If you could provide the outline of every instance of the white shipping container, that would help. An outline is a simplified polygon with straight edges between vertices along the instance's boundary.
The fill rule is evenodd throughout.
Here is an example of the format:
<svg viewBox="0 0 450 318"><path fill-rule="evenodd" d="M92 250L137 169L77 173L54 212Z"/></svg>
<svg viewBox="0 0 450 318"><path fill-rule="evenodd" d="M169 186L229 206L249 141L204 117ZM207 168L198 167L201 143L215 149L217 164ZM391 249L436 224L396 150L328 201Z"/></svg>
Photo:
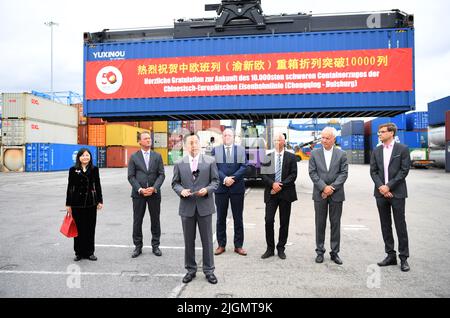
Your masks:
<svg viewBox="0 0 450 318"><path fill-rule="evenodd" d="M156 148L167 148L168 140L168 135L166 132L162 133L155 133L157 132L153 133L153 147Z"/></svg>
<svg viewBox="0 0 450 318"><path fill-rule="evenodd" d="M3 104L2 117L4 119L12 118L19 119L39 120L37 121L52 123L74 127L78 127L78 109L74 106L62 104L51 100L33 95L29 93L2 93Z"/></svg>
<svg viewBox="0 0 450 318"><path fill-rule="evenodd" d="M47 123L34 120L12 119L4 119L2 125L2 144L8 146L19 146L24 145L27 143L52 143L73 144L77 144L77 128L74 128Z"/></svg>

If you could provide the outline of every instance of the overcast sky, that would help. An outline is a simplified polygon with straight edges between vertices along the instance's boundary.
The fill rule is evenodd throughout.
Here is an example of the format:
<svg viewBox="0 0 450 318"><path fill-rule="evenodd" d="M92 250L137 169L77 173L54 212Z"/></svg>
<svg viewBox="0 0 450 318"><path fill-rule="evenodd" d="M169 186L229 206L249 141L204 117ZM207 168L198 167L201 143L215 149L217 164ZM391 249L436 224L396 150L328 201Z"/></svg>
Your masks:
<svg viewBox="0 0 450 318"><path fill-rule="evenodd" d="M83 46L83 31L96 32L106 28L111 29L146 27L171 26L174 19L189 18L214 17L216 12L204 12L204 4L221 2L212 0L165 0L161 1L113 0L77 0L73 1L55 0L0 0L0 7L0 92L50 91L50 28L43 23L51 20L60 24L54 28L54 91L73 91L82 94ZM450 2L445 0L383 0L373 1L343 0L337 1L333 0L304 1L296 0L262 0L263 14L295 13L300 12L325 13L387 10L397 8L415 16L415 32L416 101L418 110L425 110L428 102L450 95L450 39L448 23L450 8Z"/></svg>

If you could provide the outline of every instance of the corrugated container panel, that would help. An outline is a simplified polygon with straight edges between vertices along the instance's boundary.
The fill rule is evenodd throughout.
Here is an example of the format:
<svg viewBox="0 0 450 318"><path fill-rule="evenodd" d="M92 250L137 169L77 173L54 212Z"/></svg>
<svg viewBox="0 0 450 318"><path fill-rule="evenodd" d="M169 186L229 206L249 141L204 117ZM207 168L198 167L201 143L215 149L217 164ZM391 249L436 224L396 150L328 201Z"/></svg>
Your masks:
<svg viewBox="0 0 450 318"><path fill-rule="evenodd" d="M342 136L341 142L341 146L342 150L364 150L364 135L351 135L349 136Z"/></svg>
<svg viewBox="0 0 450 318"><path fill-rule="evenodd" d="M81 145L82 144L89 144L88 139L88 126L86 125L79 125L78 128L78 136L77 143Z"/></svg>
<svg viewBox="0 0 450 318"><path fill-rule="evenodd" d="M406 145L410 148L426 148L428 145L428 133L422 132L397 131L395 138L396 142L399 142ZM380 143L378 135L371 135L370 138L370 149L375 149Z"/></svg>
<svg viewBox="0 0 450 318"><path fill-rule="evenodd" d="M445 128L444 126L441 126L437 127L429 127L428 134L429 143L431 147L444 147L446 143L445 132Z"/></svg>
<svg viewBox="0 0 450 318"><path fill-rule="evenodd" d="M168 149L166 148L155 148L152 150L160 154L162 158L164 165L167 165L168 163Z"/></svg>
<svg viewBox="0 0 450 318"><path fill-rule="evenodd" d="M152 135L153 148L167 148L168 146L168 134L163 132L164 133L153 132Z"/></svg>
<svg viewBox="0 0 450 318"><path fill-rule="evenodd" d="M103 125L107 123L107 121L106 121L101 118L96 118L88 117L87 120L88 125Z"/></svg>
<svg viewBox="0 0 450 318"><path fill-rule="evenodd" d="M372 121L372 134L377 134L379 125L387 123L394 123L397 127L398 130L406 130L406 118L405 114L403 114L393 117L381 117L377 118Z"/></svg>
<svg viewBox="0 0 450 318"><path fill-rule="evenodd" d="M445 113L450 110L450 96L447 96L447 97L428 103L429 123L430 126L434 126L443 125L445 124Z"/></svg>
<svg viewBox="0 0 450 318"><path fill-rule="evenodd" d="M36 142L51 143L77 144L78 132L76 127L72 128L73 127L62 126L34 120L12 119L4 119L2 130L2 143L5 145L24 145L28 143L34 143Z"/></svg>
<svg viewBox="0 0 450 318"><path fill-rule="evenodd" d="M2 118L10 118L36 120L60 125L64 125L75 128L78 126L78 109L74 106L62 104L40 97L27 93L2 93L3 103L3 107Z"/></svg>
<svg viewBox="0 0 450 318"><path fill-rule="evenodd" d="M0 165L3 172L21 172L25 171L25 146L1 146L1 156L2 161Z"/></svg>
<svg viewBox="0 0 450 318"><path fill-rule="evenodd" d="M407 130L416 130L427 129L429 124L428 123L428 112L414 112L412 113L406 114L406 118Z"/></svg>
<svg viewBox="0 0 450 318"><path fill-rule="evenodd" d="M143 121L139 122L139 127L144 129L148 131L152 131L153 129L153 121Z"/></svg>
<svg viewBox="0 0 450 318"><path fill-rule="evenodd" d="M383 92L327 94L269 95L216 96L171 98L145 98L110 100L86 100L87 110L90 115L122 116L134 115L141 116L207 114L264 114L271 113L306 112L366 111L379 110L410 111L415 103L415 90L404 92ZM401 48L414 48L414 29L374 29L330 32L299 33L206 38L167 40L159 40L144 42L116 43L96 43L96 45L85 45L85 61L102 61L108 58L95 59L93 52L124 51L127 59L155 58L191 56L197 56L291 52L299 51L310 52L349 50Z"/></svg>
<svg viewBox="0 0 450 318"><path fill-rule="evenodd" d="M446 141L450 141L450 111L447 111L446 114L446 121L445 125L446 133Z"/></svg>
<svg viewBox="0 0 450 318"><path fill-rule="evenodd" d="M154 121L153 124L153 131L156 132L168 132L168 122L166 121Z"/></svg>
<svg viewBox="0 0 450 318"><path fill-rule="evenodd" d="M360 135L364 135L364 121L362 120L353 120L343 124L341 128L341 136Z"/></svg>
<svg viewBox="0 0 450 318"><path fill-rule="evenodd" d="M97 164L99 168L106 168L107 164L107 148L105 147L97 147Z"/></svg>
<svg viewBox="0 0 450 318"><path fill-rule="evenodd" d="M81 145L54 144L46 143L33 143L25 145L26 154L25 161L25 171L30 172L43 172L67 170L75 164L77 154L80 149L85 148L89 149L92 155L91 159L94 165L97 165L97 150L95 146Z"/></svg>
<svg viewBox="0 0 450 318"><path fill-rule="evenodd" d="M88 144L90 145L103 147L106 146L106 126L104 125L88 125Z"/></svg>
<svg viewBox="0 0 450 318"><path fill-rule="evenodd" d="M83 104L81 103L77 103L79 104L73 104L72 106L76 107L78 111L78 121L79 125L86 125L87 123L87 116L86 118L83 114Z"/></svg>
<svg viewBox="0 0 450 318"><path fill-rule="evenodd" d="M106 124L106 146L139 146L138 141L138 137L140 132L144 131L144 129L130 126L126 125L114 124Z"/></svg>
<svg viewBox="0 0 450 318"><path fill-rule="evenodd" d="M348 164L364 164L365 162L365 154L364 150L346 150Z"/></svg>
<svg viewBox="0 0 450 318"><path fill-rule="evenodd" d="M109 168L118 168L127 167L128 165L129 160L132 154L141 149L139 147L121 146L108 146L107 149L106 160L108 169Z"/></svg>

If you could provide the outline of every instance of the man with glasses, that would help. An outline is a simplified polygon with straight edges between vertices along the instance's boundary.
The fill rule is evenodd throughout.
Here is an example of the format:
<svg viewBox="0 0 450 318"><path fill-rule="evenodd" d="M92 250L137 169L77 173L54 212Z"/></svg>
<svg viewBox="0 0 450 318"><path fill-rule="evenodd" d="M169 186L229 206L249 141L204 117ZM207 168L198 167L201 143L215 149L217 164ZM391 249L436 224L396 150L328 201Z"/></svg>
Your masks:
<svg viewBox="0 0 450 318"><path fill-rule="evenodd" d="M409 150L407 146L394 141L397 130L396 124L391 123L387 123L379 126L378 131L379 138L382 144L375 149L372 154L370 164L370 171L371 177L375 185L374 193L379 213L382 232L387 257L377 265L381 266L397 265L397 261L392 228L391 210L393 215L395 225L398 238L399 257L401 261L401 270L405 272L411 270L407 261L409 253L407 227L405 219L405 200L407 196L407 188L405 179L409 172L411 164Z"/></svg>

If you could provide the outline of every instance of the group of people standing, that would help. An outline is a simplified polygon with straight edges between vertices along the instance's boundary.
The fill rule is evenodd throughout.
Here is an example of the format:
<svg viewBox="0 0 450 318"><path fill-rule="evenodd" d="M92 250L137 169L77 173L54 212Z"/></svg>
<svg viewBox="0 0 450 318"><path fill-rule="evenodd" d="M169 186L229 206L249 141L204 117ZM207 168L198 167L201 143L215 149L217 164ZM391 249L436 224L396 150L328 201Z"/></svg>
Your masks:
<svg viewBox="0 0 450 318"><path fill-rule="evenodd" d="M180 199L178 212L181 218L185 248L184 264L187 272L183 279L183 283L188 283L196 277L197 265L195 258L195 240L198 227L202 244L203 256L203 271L208 282L216 285L214 257L225 253L227 244L226 221L229 204L232 212L234 225L234 252L245 257L247 252L244 248L244 229L243 216L245 191L244 178L247 168L246 149L234 143L234 131L226 128L223 132L223 145L214 147L210 156L200 154L200 140L197 134L184 136L184 148L187 154L174 165L172 188ZM391 213L393 215L399 243L399 254L402 272L410 270L407 260L409 256L407 229L405 219L406 178L410 165L408 146L395 142L396 125L389 123L380 126L378 132L382 144L373 151L370 164L370 174L375 185L374 194L379 213L382 232L387 257L377 265L381 266L396 265L397 260L392 229ZM316 263L324 262L326 221L329 216L331 230L330 241L330 259L339 265L344 264L339 255L340 247L340 225L345 196L344 187L348 174L347 154L335 146L336 130L328 126L321 133L322 148L312 151L309 163L309 175L313 183L313 195L315 215ZM287 242L292 202L298 200L295 184L297 176L297 160L294 154L285 150L285 136L277 133L274 137L274 151L265 156L261 169L264 185L266 251L260 257L265 259L275 255L275 249L280 259L286 259L285 246ZM143 241L142 226L145 211L148 206L151 221L152 251L156 256L163 256L159 247L161 232L160 223L161 187L165 178L162 156L151 150L151 135L147 131L139 135L140 150L131 156L128 166L128 180L132 187L133 215L133 241L135 248L131 256L135 258L142 254ZM75 262L82 259L97 260L94 251L96 212L104 206L98 168L93 166L89 150L81 149L77 155L75 166L70 169L66 203L67 212L73 214L79 233L74 242ZM217 211L216 233L218 246L214 250L212 216ZM275 245L274 224L277 210L280 220L278 241Z"/></svg>

